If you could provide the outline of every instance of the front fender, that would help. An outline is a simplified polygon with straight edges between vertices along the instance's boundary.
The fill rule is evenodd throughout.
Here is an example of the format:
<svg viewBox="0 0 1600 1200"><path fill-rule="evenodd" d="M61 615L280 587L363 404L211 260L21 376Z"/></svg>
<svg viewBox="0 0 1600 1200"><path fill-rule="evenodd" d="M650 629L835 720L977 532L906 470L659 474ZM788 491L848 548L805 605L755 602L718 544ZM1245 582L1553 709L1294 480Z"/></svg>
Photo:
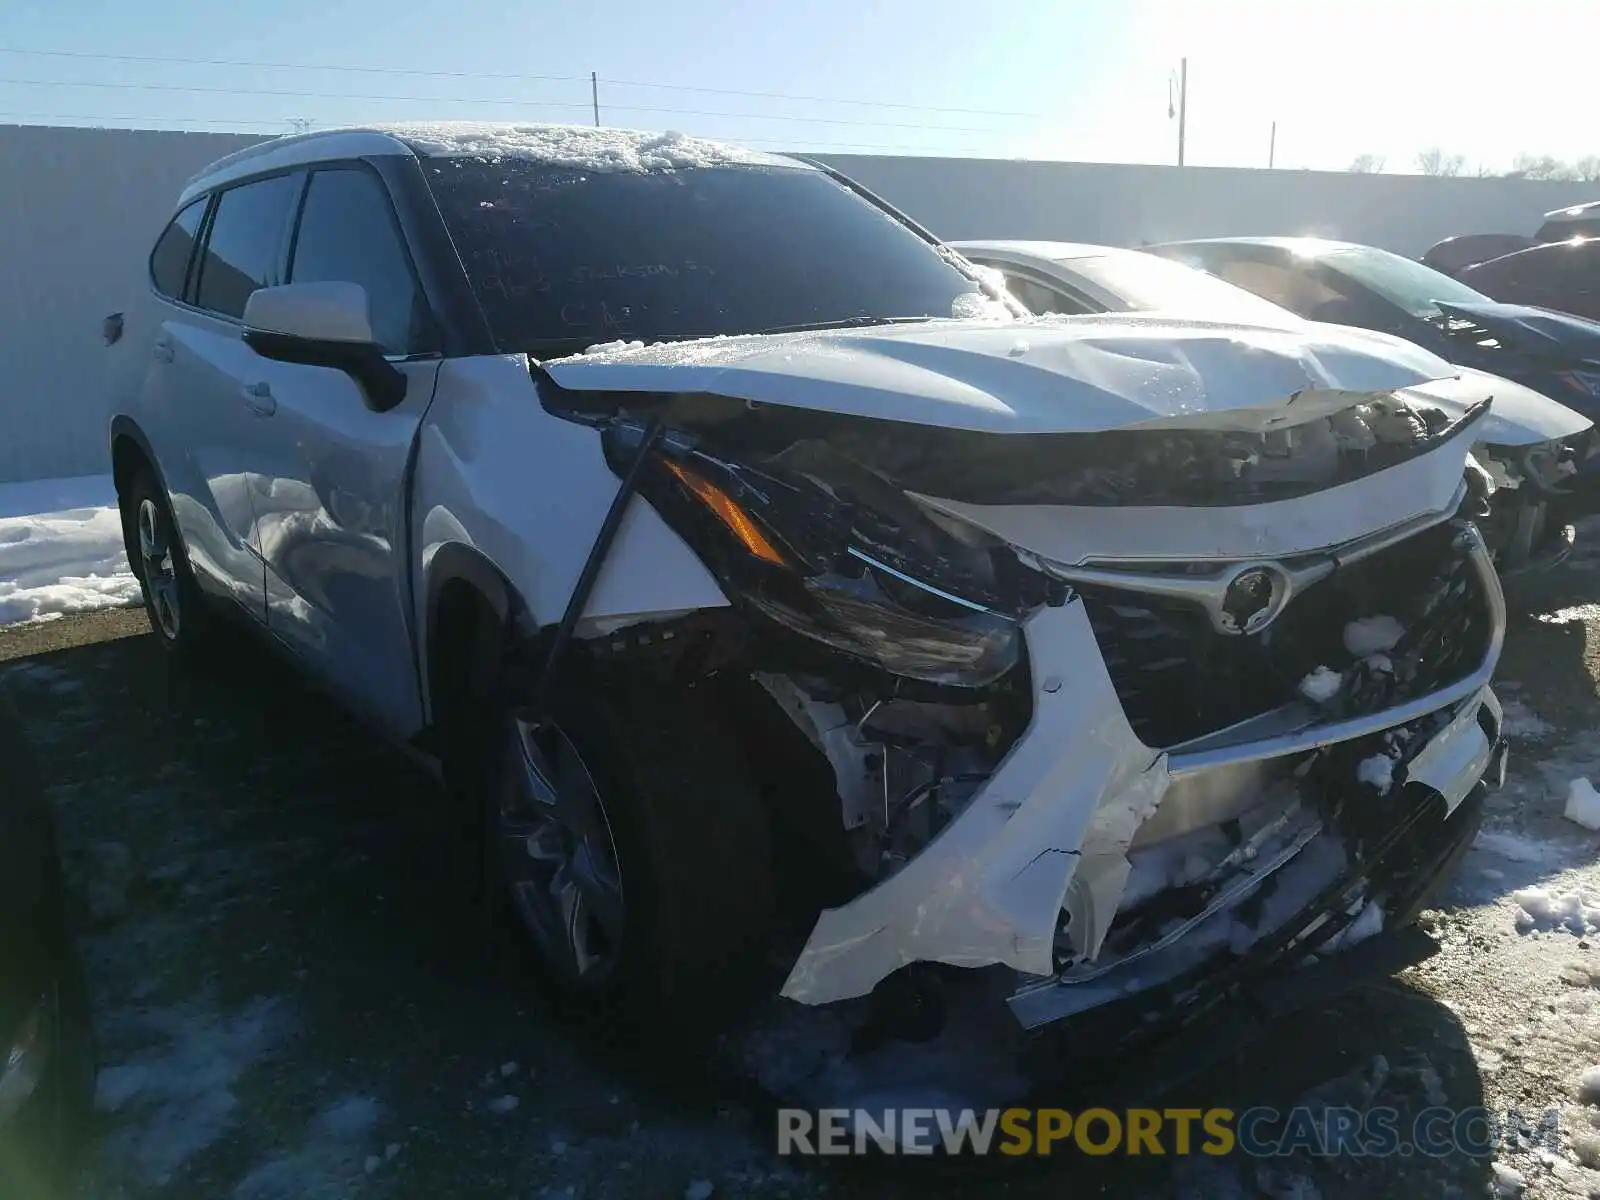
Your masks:
<svg viewBox="0 0 1600 1200"><path fill-rule="evenodd" d="M431 601L451 572L477 560L476 571L494 573L507 591L503 616L524 613L533 630L559 621L620 481L605 463L598 431L551 415L541 405L525 355L454 358L442 364L434 403L422 428L414 481L414 558L424 576L415 590L418 629L428 634ZM577 628L580 639L649 620L729 603L716 581L683 539L640 497L629 508Z"/></svg>

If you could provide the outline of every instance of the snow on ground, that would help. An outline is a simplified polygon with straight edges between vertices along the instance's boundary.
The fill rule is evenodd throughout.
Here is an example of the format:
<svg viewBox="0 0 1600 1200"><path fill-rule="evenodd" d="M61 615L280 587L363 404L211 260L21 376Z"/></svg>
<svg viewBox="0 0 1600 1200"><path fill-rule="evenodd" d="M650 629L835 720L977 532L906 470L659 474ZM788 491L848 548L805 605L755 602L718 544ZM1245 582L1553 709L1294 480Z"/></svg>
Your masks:
<svg viewBox="0 0 1600 1200"><path fill-rule="evenodd" d="M376 1145L374 1134L381 1112L379 1104L368 1096L349 1095L320 1110L310 1119L302 1143L295 1149L275 1153L250 1170L232 1191L233 1200L336 1200L351 1195L358 1179L375 1172L399 1152L399 1143L391 1143L383 1158L365 1152Z"/></svg>
<svg viewBox="0 0 1600 1200"><path fill-rule="evenodd" d="M147 1185L164 1186L185 1163L218 1140L238 1119L239 1102L234 1089L240 1078L282 1038L287 1026L286 1014L277 1000L261 997L233 1013L220 1012L211 997L204 996L173 1005L108 1014L98 1018L103 1063L96 1082L96 1108L117 1118L103 1151L108 1161Z"/></svg>
<svg viewBox="0 0 1600 1200"><path fill-rule="evenodd" d="M52 619L61 615L136 604L140 598L139 585L128 567L112 482L109 476L84 477L0 484L0 624Z"/></svg>
<svg viewBox="0 0 1600 1200"><path fill-rule="evenodd" d="M1564 814L1567 819L1592 831L1600 830L1600 794L1586 777L1570 780Z"/></svg>

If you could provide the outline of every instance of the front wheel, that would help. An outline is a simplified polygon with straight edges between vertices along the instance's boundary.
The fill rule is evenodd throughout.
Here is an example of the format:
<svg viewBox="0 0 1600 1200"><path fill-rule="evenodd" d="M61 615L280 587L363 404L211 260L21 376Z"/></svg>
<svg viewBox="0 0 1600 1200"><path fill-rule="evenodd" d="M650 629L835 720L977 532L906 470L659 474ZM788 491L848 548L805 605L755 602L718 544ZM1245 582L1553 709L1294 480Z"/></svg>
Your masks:
<svg viewBox="0 0 1600 1200"><path fill-rule="evenodd" d="M513 711L499 711L487 723L489 737L458 742L466 751L477 740L477 799L483 813L487 865L516 927L557 992L589 1012L601 1011L632 1027L668 1025L685 1034L709 1032L751 1000L760 983L773 902L770 836L762 798L742 748L699 689L620 671L602 671L574 658L549 720L535 724Z"/></svg>

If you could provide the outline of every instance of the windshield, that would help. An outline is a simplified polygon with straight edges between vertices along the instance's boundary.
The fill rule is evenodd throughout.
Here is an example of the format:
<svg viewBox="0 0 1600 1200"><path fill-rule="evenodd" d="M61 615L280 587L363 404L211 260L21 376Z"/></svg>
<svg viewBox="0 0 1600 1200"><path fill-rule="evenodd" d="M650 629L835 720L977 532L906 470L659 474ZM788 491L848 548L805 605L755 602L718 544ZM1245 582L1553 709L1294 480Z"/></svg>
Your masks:
<svg viewBox="0 0 1600 1200"><path fill-rule="evenodd" d="M603 172L559 166L533 159L451 156L426 160L423 167L499 349L548 356L616 340L652 340L867 322L871 319L967 316L984 303L979 284L942 252L899 221L820 171L801 166L735 165L672 170Z"/></svg>
<svg viewBox="0 0 1600 1200"><path fill-rule="evenodd" d="M1160 310L1210 319L1271 326L1298 325L1300 319L1290 311L1202 271L1142 252L1131 251L1062 261L1061 266L1107 294L1120 305L1132 311Z"/></svg>
<svg viewBox="0 0 1600 1200"><path fill-rule="evenodd" d="M1457 280L1411 259L1373 247L1349 247L1328 252L1321 260L1331 269L1343 273L1412 315L1425 320L1433 320L1441 315L1436 302L1472 304L1492 302L1490 298Z"/></svg>

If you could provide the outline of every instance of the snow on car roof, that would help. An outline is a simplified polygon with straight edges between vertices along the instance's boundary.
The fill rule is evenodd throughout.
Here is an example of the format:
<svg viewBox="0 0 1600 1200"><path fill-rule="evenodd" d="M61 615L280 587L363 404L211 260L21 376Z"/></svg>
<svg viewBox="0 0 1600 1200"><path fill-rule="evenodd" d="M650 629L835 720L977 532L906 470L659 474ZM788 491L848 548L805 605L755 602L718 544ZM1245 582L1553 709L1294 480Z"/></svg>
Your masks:
<svg viewBox="0 0 1600 1200"><path fill-rule="evenodd" d="M519 123L439 122L338 127L264 141L239 150L208 165L189 180L181 196L180 206L203 190L261 172L334 159L403 154L528 159L597 173L634 172L728 165L756 165L810 168L798 160L675 132L641 131L606 127Z"/></svg>
<svg viewBox="0 0 1600 1200"><path fill-rule="evenodd" d="M633 172L731 165L797 165L792 160L678 132L654 132L592 126L456 122L388 126L383 131L402 140L424 156L453 156L516 157L597 172Z"/></svg>

